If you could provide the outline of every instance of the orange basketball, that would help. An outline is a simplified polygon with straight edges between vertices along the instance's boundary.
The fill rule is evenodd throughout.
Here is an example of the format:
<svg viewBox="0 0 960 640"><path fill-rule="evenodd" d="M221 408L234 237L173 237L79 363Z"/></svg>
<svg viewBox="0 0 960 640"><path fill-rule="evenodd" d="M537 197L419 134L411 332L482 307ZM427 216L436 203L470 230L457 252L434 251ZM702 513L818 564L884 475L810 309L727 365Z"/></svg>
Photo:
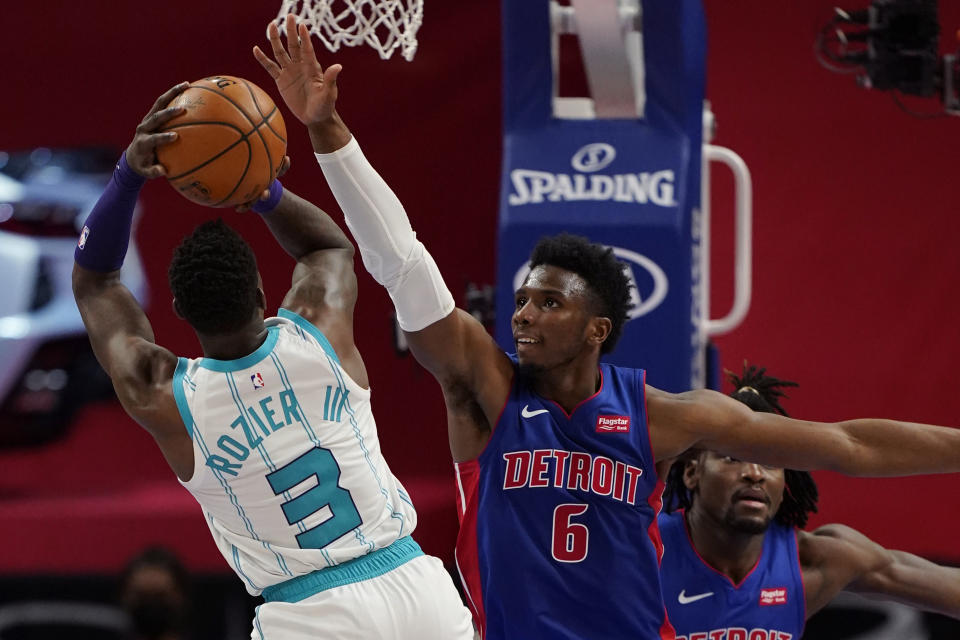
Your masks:
<svg viewBox="0 0 960 640"><path fill-rule="evenodd" d="M203 205L217 207L235 206L255 200L277 176L286 148L286 133L285 124L279 110L268 95L256 85L241 78L229 76L213 76L194 82L171 102L171 106L186 107L185 113L169 121L163 130L178 132L177 140L157 148L158 161L167 169L167 179L184 197Z"/></svg>

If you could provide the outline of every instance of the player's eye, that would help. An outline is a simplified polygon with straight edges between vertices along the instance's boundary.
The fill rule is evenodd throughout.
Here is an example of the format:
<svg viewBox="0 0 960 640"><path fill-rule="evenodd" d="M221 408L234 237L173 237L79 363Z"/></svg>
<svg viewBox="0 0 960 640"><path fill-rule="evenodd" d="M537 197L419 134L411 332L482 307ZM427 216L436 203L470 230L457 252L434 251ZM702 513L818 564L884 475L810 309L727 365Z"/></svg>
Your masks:
<svg viewBox="0 0 960 640"><path fill-rule="evenodd" d="M551 308L554 307L558 307L558 302L554 299L549 297L547 298L546 298L544 302L544 306Z"/></svg>
<svg viewBox="0 0 960 640"><path fill-rule="evenodd" d="M732 456L724 456L723 460L728 463L739 463L742 461L741 460Z"/></svg>
<svg viewBox="0 0 960 640"><path fill-rule="evenodd" d="M522 297L518 297L517 296L515 305L517 309L519 309L523 307L526 303L526 298Z"/></svg>

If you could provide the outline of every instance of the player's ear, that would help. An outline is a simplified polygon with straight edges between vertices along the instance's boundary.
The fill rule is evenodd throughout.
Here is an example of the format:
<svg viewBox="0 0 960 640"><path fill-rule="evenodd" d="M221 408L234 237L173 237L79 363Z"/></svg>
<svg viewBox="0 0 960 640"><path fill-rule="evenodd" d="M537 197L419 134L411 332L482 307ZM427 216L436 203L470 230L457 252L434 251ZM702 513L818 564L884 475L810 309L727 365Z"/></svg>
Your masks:
<svg viewBox="0 0 960 640"><path fill-rule="evenodd" d="M175 297L172 300L172 307L175 314L179 319L185 320L185 318L179 307L179 306Z"/></svg>
<svg viewBox="0 0 960 640"><path fill-rule="evenodd" d="M685 463L683 474L683 478L684 484L688 490L692 491L696 490L699 482L700 472L700 464L699 457L692 459L688 459Z"/></svg>
<svg viewBox="0 0 960 640"><path fill-rule="evenodd" d="M612 323L609 318L597 316L593 318L588 327L588 341L593 344L600 345L609 337L612 329Z"/></svg>
<svg viewBox="0 0 960 640"><path fill-rule="evenodd" d="M257 303L259 307L265 311L267 303L266 302L265 294L263 290L262 285L257 287Z"/></svg>

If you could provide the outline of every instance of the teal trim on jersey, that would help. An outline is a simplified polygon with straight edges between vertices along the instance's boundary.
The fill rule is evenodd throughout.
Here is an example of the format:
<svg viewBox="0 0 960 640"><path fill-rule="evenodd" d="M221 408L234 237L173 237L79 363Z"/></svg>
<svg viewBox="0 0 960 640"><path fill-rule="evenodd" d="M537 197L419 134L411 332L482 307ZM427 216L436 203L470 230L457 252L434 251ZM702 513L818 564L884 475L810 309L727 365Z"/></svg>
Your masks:
<svg viewBox="0 0 960 640"><path fill-rule="evenodd" d="M276 353L271 353L270 357L273 362L282 384L285 390L295 395L292 385L280 360ZM308 438L315 447L321 447L320 442L313 430L306 413L301 408L297 413L298 422L304 427ZM335 563L324 549L320 549L321 553L328 566L335 566ZM301 532L305 531L305 527L302 521L298 521L297 525ZM302 328L297 330L302 334ZM327 353L328 362L331 359ZM285 492L285 497L289 492Z"/></svg>
<svg viewBox="0 0 960 640"><path fill-rule="evenodd" d="M243 571L240 566L240 562L238 549L235 545L231 545L232 549L232 554L237 572L244 578L253 590L257 590L258 588L253 582Z"/></svg>
<svg viewBox="0 0 960 640"><path fill-rule="evenodd" d="M193 438L193 426L194 422L192 416L183 388L184 377L189 362L186 358L180 357L174 373L172 383L175 400L178 410L190 437Z"/></svg>
<svg viewBox="0 0 960 640"><path fill-rule="evenodd" d="M259 611L261 604L255 608L254 625L259 635L261 640L266 640L262 630L261 625L259 619Z"/></svg>
<svg viewBox="0 0 960 640"><path fill-rule="evenodd" d="M284 318L292 321L316 339L325 352L339 365L341 364L339 358L326 337L317 327L298 314L283 308L278 309L278 317Z"/></svg>
<svg viewBox="0 0 960 640"><path fill-rule="evenodd" d="M268 334L263 344L252 353L239 359L229 360L221 360L210 358L201 358L198 362L199 366L209 370L220 372L226 372L237 371L249 368L266 358L272 351L278 339L279 331L278 327L267 327Z"/></svg>
<svg viewBox="0 0 960 640"><path fill-rule="evenodd" d="M372 473L377 482L381 494L385 500L385 505L391 512L391 517L399 521L400 525L399 533L402 534L404 521L403 516L396 510L391 502L390 496L383 486L383 483L370 458L369 451L365 444L357 422L356 417L349 400L346 396L347 392L346 385L342 376L343 371L333 366L333 372L344 395L344 402L352 429ZM371 543L371 550L375 545Z"/></svg>
<svg viewBox="0 0 960 640"><path fill-rule="evenodd" d="M234 378L232 372L225 372L225 376L228 388L234 401L240 412L241 417L246 414L249 418L249 413L244 408L241 397ZM262 546L274 554L277 560L280 571L291 577L293 574L287 567L285 561L281 555L277 553L267 541L261 540ZM267 451L263 440L261 439L256 448L264 462L272 472L276 469Z"/></svg>
<svg viewBox="0 0 960 640"><path fill-rule="evenodd" d="M265 602L299 602L321 591L373 578L384 574L417 557L424 555L418 544L411 537L406 536L385 547L333 567L318 570L265 588L262 593Z"/></svg>

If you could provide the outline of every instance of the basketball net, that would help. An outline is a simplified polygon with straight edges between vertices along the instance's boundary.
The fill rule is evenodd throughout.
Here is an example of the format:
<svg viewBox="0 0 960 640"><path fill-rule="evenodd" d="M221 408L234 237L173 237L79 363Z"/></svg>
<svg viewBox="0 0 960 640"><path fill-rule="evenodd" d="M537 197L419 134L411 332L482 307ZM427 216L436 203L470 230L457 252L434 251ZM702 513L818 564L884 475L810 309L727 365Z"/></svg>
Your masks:
<svg viewBox="0 0 960 640"><path fill-rule="evenodd" d="M422 22L423 0L283 0L277 20L281 22L287 14L293 14L311 30L330 51L338 51L341 45L356 46L365 43L377 50L382 59L389 59L398 47L407 62L413 59L417 46L416 34Z"/></svg>

